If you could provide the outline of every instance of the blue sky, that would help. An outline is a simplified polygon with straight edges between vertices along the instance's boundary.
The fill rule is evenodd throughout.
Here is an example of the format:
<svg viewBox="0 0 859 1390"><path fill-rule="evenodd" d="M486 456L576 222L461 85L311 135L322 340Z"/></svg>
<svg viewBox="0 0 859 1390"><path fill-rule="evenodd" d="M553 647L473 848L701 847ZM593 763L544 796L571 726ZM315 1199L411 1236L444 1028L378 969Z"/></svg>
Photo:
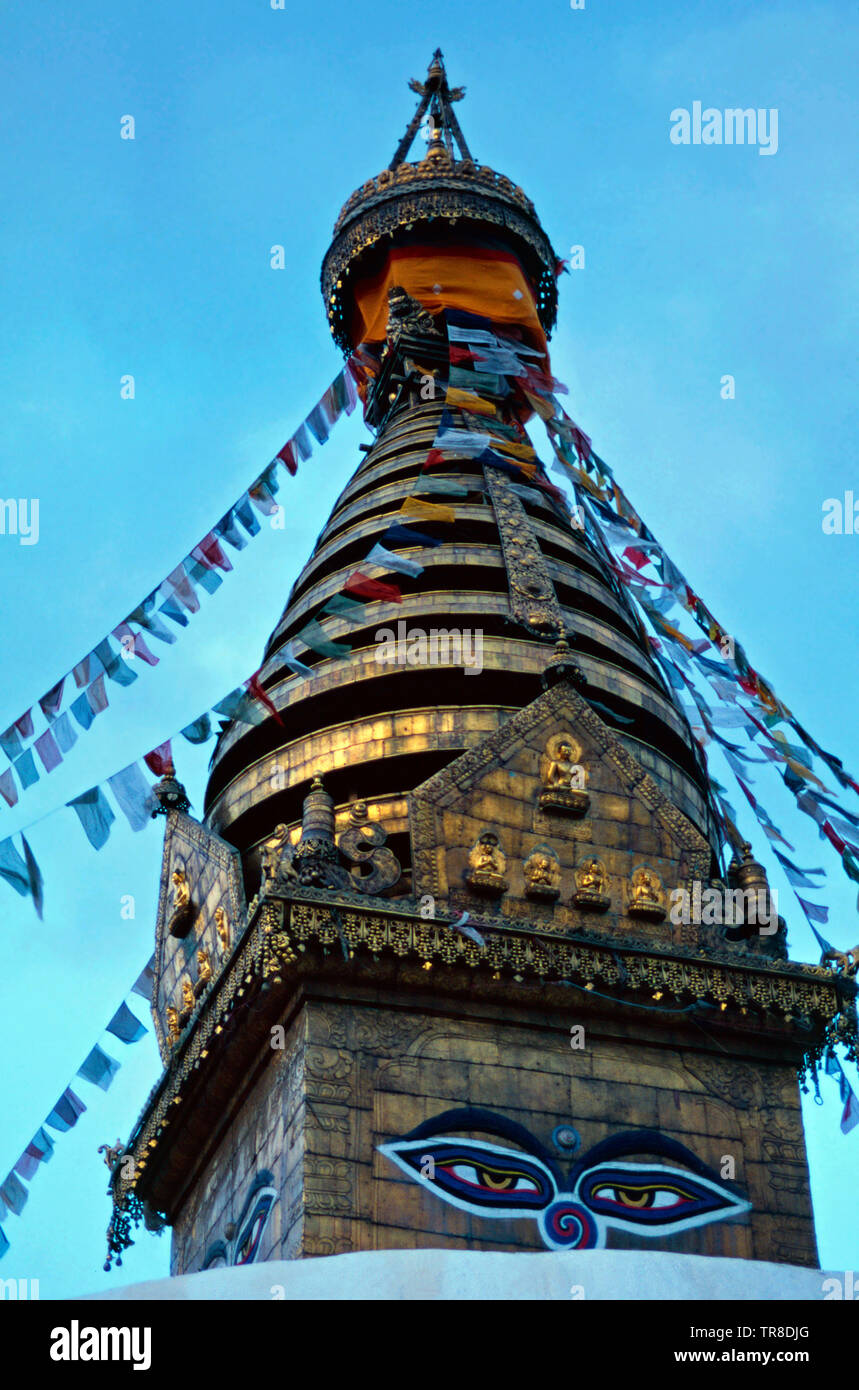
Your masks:
<svg viewBox="0 0 859 1390"><path fill-rule="evenodd" d="M571 390L569 408L680 568L811 732L857 772L855 576L859 536L822 534L822 501L859 488L854 449L856 254L856 31L842 2L760 5L588 0L582 12L562 0L403 7L392 0L272 10L268 0L77 4L71 13L9 0L0 41L4 276L0 432L0 494L41 499L38 545L0 535L1 729L110 630L204 534L293 431L339 367L319 297L318 270L341 202L387 163L414 107L406 79L423 75L434 47L443 47L451 80L469 90L458 112L474 155L522 183L560 254L581 243L586 267L563 279L552 364ZM162 826L134 835L118 823L105 850L93 853L63 802L159 743L257 667L265 640L367 434L354 418L282 489L287 527L263 532L182 636L81 738L64 765L0 816L0 838L45 815L29 837L46 879L45 922L1 883L5 964L0 981L0 1174L9 1170L152 952ZM107 1095L80 1081L88 1111L35 1178L23 1218L7 1217L3 1276L40 1278L43 1296L62 1296L167 1272L168 1241L141 1234L120 1272L101 1274L108 1206L98 1144L127 1134L159 1070L152 1034L135 1047L107 1046L125 1065ZM859 1130L842 1137L834 1082L823 1080L824 1106L807 1106L808 1143L823 1266L851 1269L859 1256L859 1219L852 1203ZM749 147L672 145L669 114L694 102L779 110L779 150L770 158ZM755 790L796 847L798 863L831 866L829 938L846 948L858 939L854 888L767 768ZM774 864L795 957L816 960L816 946ZM207 757L183 745L178 769L200 811ZM270 269L271 245L286 247L286 270ZM120 400L120 377L135 375L135 400ZM135 116L136 140L120 140L120 118ZM725 373L736 377L736 399L719 395ZM135 918L120 917L122 895L135 896Z"/></svg>

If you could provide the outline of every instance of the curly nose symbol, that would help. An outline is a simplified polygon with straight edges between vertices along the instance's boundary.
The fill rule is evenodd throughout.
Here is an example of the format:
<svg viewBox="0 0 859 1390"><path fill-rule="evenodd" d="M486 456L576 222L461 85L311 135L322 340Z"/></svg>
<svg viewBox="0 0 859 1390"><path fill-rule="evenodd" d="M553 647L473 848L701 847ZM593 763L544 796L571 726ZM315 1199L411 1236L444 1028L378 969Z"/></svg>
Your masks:
<svg viewBox="0 0 859 1390"><path fill-rule="evenodd" d="M547 1241L553 1247L559 1249L584 1249L595 1248L597 1236L597 1228L592 1216L583 1206L567 1200L560 1200L552 1204L544 1214L544 1225Z"/></svg>

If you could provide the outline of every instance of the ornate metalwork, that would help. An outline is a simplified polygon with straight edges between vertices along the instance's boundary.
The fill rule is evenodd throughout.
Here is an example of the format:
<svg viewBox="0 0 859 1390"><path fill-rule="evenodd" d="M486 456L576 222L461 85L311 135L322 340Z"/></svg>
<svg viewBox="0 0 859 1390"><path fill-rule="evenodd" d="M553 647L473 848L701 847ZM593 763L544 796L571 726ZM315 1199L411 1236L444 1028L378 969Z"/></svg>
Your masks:
<svg viewBox="0 0 859 1390"><path fill-rule="evenodd" d="M496 469L484 466L484 476L495 515L508 577L511 615L519 622L540 634L561 634L564 629L564 619L545 560L521 500L511 489L507 478Z"/></svg>
<svg viewBox="0 0 859 1390"><path fill-rule="evenodd" d="M386 833L380 823L369 821L367 802L359 801L350 810L350 826L340 835L338 847L342 855L352 861L351 879L353 887L364 894L378 894L393 886L399 881L402 872L400 862L386 844Z"/></svg>

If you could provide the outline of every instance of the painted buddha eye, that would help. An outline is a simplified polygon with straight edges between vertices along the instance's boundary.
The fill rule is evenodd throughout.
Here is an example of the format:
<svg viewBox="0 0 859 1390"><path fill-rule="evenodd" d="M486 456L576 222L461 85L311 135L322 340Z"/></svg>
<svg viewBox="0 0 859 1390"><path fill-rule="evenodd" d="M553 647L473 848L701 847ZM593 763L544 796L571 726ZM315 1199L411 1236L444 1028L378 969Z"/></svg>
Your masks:
<svg viewBox="0 0 859 1390"><path fill-rule="evenodd" d="M504 1170L470 1162L461 1162L444 1165L441 1171L450 1177L483 1191L505 1193L513 1192L540 1193L540 1187L534 1180L518 1172Z"/></svg>
<svg viewBox="0 0 859 1390"><path fill-rule="evenodd" d="M577 1186L578 1197L590 1211L603 1217L608 1224L631 1230L646 1228L652 1232L680 1229L747 1210L748 1204L736 1196L728 1187L709 1178L680 1169L654 1165L619 1163L605 1163L583 1173Z"/></svg>
<svg viewBox="0 0 859 1390"><path fill-rule="evenodd" d="M253 1262L258 1253L262 1235L267 1225L271 1211L278 1194L272 1186L252 1191L246 1206L250 1211L246 1218L240 1222L239 1233L234 1246L234 1265L241 1265Z"/></svg>
<svg viewBox="0 0 859 1390"><path fill-rule="evenodd" d="M632 1210L666 1210L684 1205L689 1199L689 1194L677 1188L650 1185L617 1187L605 1185L592 1189L591 1198L610 1202Z"/></svg>
<svg viewBox="0 0 859 1390"><path fill-rule="evenodd" d="M435 1195L466 1210L498 1216L535 1213L547 1207L556 1194L556 1180L540 1159L523 1152L473 1140L440 1135L424 1139L400 1141L381 1146L381 1150L409 1176Z"/></svg>
<svg viewBox="0 0 859 1390"><path fill-rule="evenodd" d="M256 1252L267 1212L263 1210L258 1212L246 1229L237 1248L236 1264L240 1265L250 1262L253 1258Z"/></svg>

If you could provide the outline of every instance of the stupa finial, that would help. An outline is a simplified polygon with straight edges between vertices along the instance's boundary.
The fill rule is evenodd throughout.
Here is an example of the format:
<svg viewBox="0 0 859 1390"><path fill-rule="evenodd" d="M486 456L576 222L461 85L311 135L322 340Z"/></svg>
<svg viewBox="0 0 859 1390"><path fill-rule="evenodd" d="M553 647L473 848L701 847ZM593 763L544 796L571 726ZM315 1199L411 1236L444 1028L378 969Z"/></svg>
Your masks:
<svg viewBox="0 0 859 1390"><path fill-rule="evenodd" d="M464 160L473 159L451 106L465 96L465 87L450 88L448 82L441 48L436 48L424 80L410 79L409 88L421 97L416 111L388 167L393 171L405 160L424 117L429 114L431 137L428 156L445 149L452 162L456 159L455 148L459 149L459 157Z"/></svg>

